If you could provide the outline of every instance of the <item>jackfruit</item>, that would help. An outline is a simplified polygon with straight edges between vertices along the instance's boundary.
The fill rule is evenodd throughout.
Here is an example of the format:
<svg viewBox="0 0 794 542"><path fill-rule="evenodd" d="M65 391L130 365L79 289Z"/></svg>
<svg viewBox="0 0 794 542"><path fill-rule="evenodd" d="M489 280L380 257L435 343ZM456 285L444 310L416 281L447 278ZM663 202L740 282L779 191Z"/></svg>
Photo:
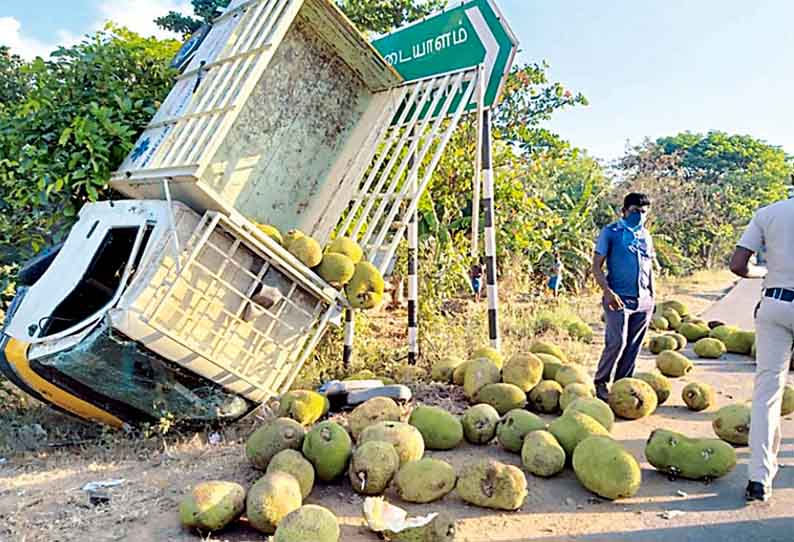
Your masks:
<svg viewBox="0 0 794 542"><path fill-rule="evenodd" d="M256 469L265 470L273 457L279 452L286 449L300 450L306 433L304 427L294 420L287 418L278 418L267 422L250 436L246 444L246 454L250 462Z"/></svg>
<svg viewBox="0 0 794 542"><path fill-rule="evenodd" d="M424 453L425 447L422 435L416 428L406 423L398 422L387 421L377 423L368 427L360 434L359 443L362 444L371 441L383 441L391 443L395 448L400 458L401 465L409 461L418 460L422 458Z"/></svg>
<svg viewBox="0 0 794 542"><path fill-rule="evenodd" d="M323 257L322 250L318 242L309 236L303 236L289 243L287 249L292 254L307 267L313 268L320 264Z"/></svg>
<svg viewBox="0 0 794 542"><path fill-rule="evenodd" d="M654 330L659 331L669 331L670 327L669 321L665 318L661 316L654 316L651 321L650 327Z"/></svg>
<svg viewBox="0 0 794 542"><path fill-rule="evenodd" d="M401 412L400 408L395 401L387 397L374 397L361 404L354 409L348 417L348 426L353 437L357 442L361 433L368 426L385 421L401 421Z"/></svg>
<svg viewBox="0 0 794 542"><path fill-rule="evenodd" d="M462 359L454 356L450 356L440 360L434 364L431 370L431 380L439 382L448 383L452 383L453 374L454 370L459 366L465 362Z"/></svg>
<svg viewBox="0 0 794 542"><path fill-rule="evenodd" d="M676 330L680 328L682 324L681 316L678 312L671 308L666 308L662 313L662 317L668 321L669 329Z"/></svg>
<svg viewBox="0 0 794 542"><path fill-rule="evenodd" d="M314 465L318 479L325 481L331 481L339 477L346 471L352 452L352 441L346 430L336 422L326 421L315 425L307 434L303 444L303 455Z"/></svg>
<svg viewBox="0 0 794 542"><path fill-rule="evenodd" d="M709 337L709 328L705 325L692 322L683 323L678 332L691 342L695 342L701 339Z"/></svg>
<svg viewBox="0 0 794 542"><path fill-rule="evenodd" d="M409 385L424 381L426 380L428 375L424 368L419 367L415 365L402 365L395 371L394 376L396 381L401 384Z"/></svg>
<svg viewBox="0 0 794 542"><path fill-rule="evenodd" d="M719 438L734 445L745 446L748 444L751 419L751 409L745 404L737 404L739 403L721 407L715 414L712 424L713 429Z"/></svg>
<svg viewBox="0 0 794 542"><path fill-rule="evenodd" d="M554 436L565 451L566 457L571 458L575 449L581 441L591 436L598 435L603 435L608 436L608 431L597 421L589 415L574 411L569 411L552 422L549 426L548 430Z"/></svg>
<svg viewBox="0 0 794 542"><path fill-rule="evenodd" d="M623 378L614 383L611 388L609 394L609 404L616 415L626 419L634 420L647 416L653 413L657 406L657 397L656 393L652 387L644 381L633 378Z"/></svg>
<svg viewBox="0 0 794 542"><path fill-rule="evenodd" d="M678 341L674 337L667 335L660 335L654 337L650 340L649 349L653 354L659 354L666 351L676 351L678 348Z"/></svg>
<svg viewBox="0 0 794 542"><path fill-rule="evenodd" d="M750 356L755 359L757 359L757 341L752 345ZM794 370L794 360L792 360L792 362L791 369Z"/></svg>
<svg viewBox="0 0 794 542"><path fill-rule="evenodd" d="M530 352L537 354L547 354L555 357L564 363L568 363L568 358L562 350L562 349L555 345L544 341L535 341L530 347Z"/></svg>
<svg viewBox="0 0 794 542"><path fill-rule="evenodd" d="M394 447L391 443L380 441L369 441L358 446L353 453L349 470L349 477L353 490L364 495L378 495L384 492L399 468L400 459Z"/></svg>
<svg viewBox="0 0 794 542"><path fill-rule="evenodd" d="M452 466L445 462L437 459L424 458L420 460L408 462L401 466L394 479L397 495L404 501L415 503L428 503L441 499L455 488L457 476Z"/></svg>
<svg viewBox="0 0 794 542"><path fill-rule="evenodd" d="M299 484L301 491L302 498L304 499L308 497L313 489L315 477L314 467L299 451L288 449L280 452L273 457L266 470L266 475L275 472L284 472L293 476Z"/></svg>
<svg viewBox="0 0 794 542"><path fill-rule="evenodd" d="M465 440L472 444L487 444L494 438L498 423L500 419L499 414L491 405L485 404L480 404L469 407L465 412L462 419Z"/></svg>
<svg viewBox="0 0 794 542"><path fill-rule="evenodd" d="M519 388L511 384L499 383L489 384L480 389L476 395L475 400L478 403L483 403L491 405L502 415L516 408L520 409L525 407L527 403L526 394Z"/></svg>
<svg viewBox="0 0 794 542"><path fill-rule="evenodd" d="M781 416L787 416L794 413L794 386L790 385L785 385L783 393L783 397L781 407Z"/></svg>
<svg viewBox="0 0 794 542"><path fill-rule="evenodd" d="M566 413L579 412L587 415L599 422L607 431L611 431L615 420L614 413L608 404L601 400L596 398L579 398L570 403L564 411Z"/></svg>
<svg viewBox="0 0 794 542"><path fill-rule="evenodd" d="M669 397L672 391L672 385L666 376L657 371L649 372L635 373L634 378L645 381L648 384L653 388L657 396L657 405L661 405L665 403Z"/></svg>
<svg viewBox="0 0 794 542"><path fill-rule="evenodd" d="M326 254L340 254L345 256L351 260L354 265L360 262L363 256L363 250L354 240L348 237L338 237L328 244L326 248Z"/></svg>
<svg viewBox="0 0 794 542"><path fill-rule="evenodd" d="M696 411L701 411L707 409L715 403L715 393L713 387L705 383L691 382L684 387L682 391L682 398L689 410Z"/></svg>
<svg viewBox="0 0 794 542"><path fill-rule="evenodd" d="M664 376L677 378L688 374L693 368L691 361L686 357L678 352L670 351L664 351L659 354L656 359L656 367Z"/></svg>
<svg viewBox="0 0 794 542"><path fill-rule="evenodd" d="M379 379L376 374L372 371L368 369L363 369L347 376L344 381L369 380Z"/></svg>
<svg viewBox="0 0 794 542"><path fill-rule="evenodd" d="M711 480L721 477L732 471L737 463L736 452L732 446L718 439L705 439L689 438L682 434L662 429L658 429L652 432L646 444L645 453L648 462L659 471L679 477L696 480L706 479Z"/></svg>
<svg viewBox="0 0 794 542"><path fill-rule="evenodd" d="M680 333L676 332L677 333L670 333L669 336L673 337L677 342L677 346L676 351L680 351L686 348L688 341L686 337Z"/></svg>
<svg viewBox="0 0 794 542"><path fill-rule="evenodd" d="M751 331L738 330L727 335L724 341L727 352L744 355L750 355L752 351L752 348L755 343L755 333Z"/></svg>
<svg viewBox="0 0 794 542"><path fill-rule="evenodd" d="M566 462L566 457L565 452L556 439L550 432L543 430L533 431L527 434L522 445L521 452L522 464L531 474L543 477L550 477L555 475L562 471Z"/></svg>
<svg viewBox="0 0 794 542"><path fill-rule="evenodd" d="M452 542L455 540L456 528L454 519L451 515L442 512L436 515L430 522L418 527L409 527L399 532L387 531L383 533L384 539L390 542Z"/></svg>
<svg viewBox="0 0 794 542"><path fill-rule="evenodd" d="M473 505L488 508L511 511L515 510L521 507L527 495L527 484L525 476L521 470L514 466L505 464L489 459L480 459L471 461L465 464L458 479L457 486L458 495L466 502Z"/></svg>
<svg viewBox="0 0 794 542"><path fill-rule="evenodd" d="M466 395L469 399L473 399L476 395L478 391L486 385L498 383L502 377L499 368L493 364L489 359L482 358L471 362L466 370L463 387Z"/></svg>
<svg viewBox="0 0 794 542"><path fill-rule="evenodd" d="M245 489L237 483L221 481L209 481L197 484L188 495L184 497L179 506L180 523L185 527L209 531L217 531L222 529L238 518L244 510L246 494Z"/></svg>
<svg viewBox="0 0 794 542"><path fill-rule="evenodd" d="M283 238L279 230L275 227L271 225L267 224L257 224L257 228L263 233L281 245L283 244Z"/></svg>
<svg viewBox="0 0 794 542"><path fill-rule="evenodd" d="M463 428L461 422L457 417L440 407L420 405L412 410L408 423L417 428L422 435L427 450L449 450L459 445L463 439Z"/></svg>
<svg viewBox="0 0 794 542"><path fill-rule="evenodd" d="M464 362L456 367L453 371L453 375L452 380L454 385L461 386L464 384L465 376L466 371L473 360L464 361Z"/></svg>
<svg viewBox="0 0 794 542"><path fill-rule="evenodd" d="M525 392L529 391L541 381L543 374L543 362L536 355L529 353L524 354L515 354L506 362L502 369L502 382L515 385Z"/></svg>
<svg viewBox="0 0 794 542"><path fill-rule="evenodd" d="M594 493L604 498L612 500L631 497L638 491L641 483L641 471L638 461L620 443L606 436L593 436L583 440L576 448L573 454L573 467L577 478L584 487Z"/></svg>
<svg viewBox="0 0 794 542"><path fill-rule="evenodd" d="M563 366L563 362L554 356L549 354L539 353L534 353L543 363L543 373L542 380L555 380L556 372Z"/></svg>
<svg viewBox="0 0 794 542"><path fill-rule="evenodd" d="M728 339L728 337L741 330L737 326L724 325L712 328L708 337L716 339L720 341L724 344Z"/></svg>
<svg viewBox="0 0 794 542"><path fill-rule="evenodd" d="M302 231L295 229L288 231L283 237L283 245L288 251L291 244L300 239L306 236Z"/></svg>
<svg viewBox="0 0 794 542"><path fill-rule="evenodd" d="M547 426L546 422L536 415L525 410L519 409L515 409L508 412L500 422L497 427L497 438L504 449L510 452L519 453L523 444L524 438L529 432L540 430L545 430Z"/></svg>
<svg viewBox="0 0 794 542"><path fill-rule="evenodd" d="M568 323L567 328L568 334L572 339L588 343L592 341L594 333L591 327L586 323L580 320L575 320Z"/></svg>
<svg viewBox="0 0 794 542"><path fill-rule="evenodd" d="M349 258L342 254L331 253L333 254L325 254L320 263L317 272L323 280L335 288L340 289L352 279L355 271L355 265Z"/></svg>
<svg viewBox="0 0 794 542"><path fill-rule="evenodd" d="M559 402L561 410L565 411L569 404L575 400L581 398L591 398L595 397L594 385L575 382L564 387Z"/></svg>
<svg viewBox="0 0 794 542"><path fill-rule="evenodd" d="M261 532L268 534L274 533L278 525L285 516L291 512L300 508L302 501L301 490L298 482L292 475L282 472L274 472L261 477L249 490L246 500L246 515L250 525Z"/></svg>
<svg viewBox="0 0 794 542"><path fill-rule="evenodd" d="M368 262L363 261L356 264L353 276L345 287L346 298L353 308L360 309L370 309L374 308L380 304L382 300L385 287L385 283L381 274L375 266Z"/></svg>
<svg viewBox="0 0 794 542"><path fill-rule="evenodd" d="M298 422L304 426L310 426L327 413L329 409L329 402L326 396L316 392L308 390L293 390L283 395L280 400L278 414L281 417L290 418Z"/></svg>
<svg viewBox="0 0 794 542"><path fill-rule="evenodd" d="M544 380L531 390L528 396L530 403L536 411L550 414L559 411L559 402L563 389L558 382L550 380Z"/></svg>
<svg viewBox="0 0 794 542"><path fill-rule="evenodd" d="M336 517L328 509L314 505L304 505L283 518L276 531L273 542L338 542L340 537L340 531Z"/></svg>
<svg viewBox="0 0 794 542"><path fill-rule="evenodd" d="M694 349L695 354L702 358L711 359L720 359L727 351L725 345L719 340L715 338L705 338L695 342Z"/></svg>
<svg viewBox="0 0 794 542"><path fill-rule="evenodd" d="M558 370L554 379L564 388L570 384L575 383L590 384L592 383L592 379L583 368L573 365L565 365Z"/></svg>
<svg viewBox="0 0 794 542"><path fill-rule="evenodd" d="M682 318L690 315L689 309L686 305L679 301L675 300L670 300L662 303L661 306L662 310L668 309L672 309L676 311Z"/></svg>
<svg viewBox="0 0 794 542"><path fill-rule="evenodd" d="M501 369L504 363L504 359L501 353L492 347L486 346L477 349L473 352L470 358L472 361L485 358L492 362L497 367Z"/></svg>

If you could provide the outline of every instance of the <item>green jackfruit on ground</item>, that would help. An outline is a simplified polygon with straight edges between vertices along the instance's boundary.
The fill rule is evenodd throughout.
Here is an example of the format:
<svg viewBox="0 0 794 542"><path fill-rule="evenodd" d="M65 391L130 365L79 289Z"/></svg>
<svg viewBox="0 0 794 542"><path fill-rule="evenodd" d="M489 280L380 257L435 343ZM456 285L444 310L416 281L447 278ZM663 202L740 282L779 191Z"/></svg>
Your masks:
<svg viewBox="0 0 794 542"><path fill-rule="evenodd" d="M354 265L360 262L363 256L363 250L354 240L348 237L338 237L328 244L326 248L326 254L340 254L345 256L351 260Z"/></svg>
<svg viewBox="0 0 794 542"><path fill-rule="evenodd" d="M374 308L380 304L382 300L385 287L385 283L381 274L375 266L368 262L362 261L356 264L353 276L345 287L345 293L348 301L354 309L370 309Z"/></svg>
<svg viewBox="0 0 794 542"><path fill-rule="evenodd" d="M691 382L684 387L682 391L682 398L689 410L696 411L706 410L715 403L715 391L709 384L696 382Z"/></svg>
<svg viewBox="0 0 794 542"><path fill-rule="evenodd" d="M369 380L374 380L379 378L374 372L368 369L363 369L351 374L344 378L344 381Z"/></svg>
<svg viewBox="0 0 794 542"><path fill-rule="evenodd" d="M558 382L551 380L544 380L531 390L528 396L532 408L538 412L551 414L559 411L559 403L563 388Z"/></svg>
<svg viewBox="0 0 794 542"><path fill-rule="evenodd" d="M461 386L464 384L465 376L466 371L471 364L473 360L468 360L461 364L456 367L453 371L453 375L452 380L454 385Z"/></svg>
<svg viewBox="0 0 794 542"><path fill-rule="evenodd" d="M436 459L424 458L420 460L408 462L401 467L395 476L394 481L397 494L404 501L414 503L428 503L441 499L454 489L457 478L454 468L446 462Z"/></svg>
<svg viewBox="0 0 794 542"><path fill-rule="evenodd" d="M480 389L487 385L500 382L501 378L501 374L500 369L489 360L484 358L480 358L471 362L466 369L463 386L465 394L470 400L476 396Z"/></svg>
<svg viewBox="0 0 794 542"><path fill-rule="evenodd" d="M631 497L637 493L641 484L641 470L638 462L620 443L606 436L593 436L583 440L577 447L573 454L572 464L577 478L585 488L601 497L612 500Z"/></svg>
<svg viewBox="0 0 794 542"><path fill-rule="evenodd" d="M515 453L519 453L523 444L524 438L529 432L540 430L545 430L547 426L546 422L538 416L523 409L515 409L508 412L499 423L497 427L497 437L500 443L505 450Z"/></svg>
<svg viewBox="0 0 794 542"><path fill-rule="evenodd" d="M781 416L787 416L794 413L794 386L790 385L786 385L784 388L783 397L781 407Z"/></svg>
<svg viewBox="0 0 794 542"><path fill-rule="evenodd" d="M275 241L279 244L283 244L283 238L279 230L275 227L271 225L267 224L257 224L257 228L263 233Z"/></svg>
<svg viewBox="0 0 794 542"><path fill-rule="evenodd" d="M542 380L544 363L535 355L531 353L518 353L511 356L504 365L502 369L502 382L512 384L527 392L535 386Z"/></svg>
<svg viewBox="0 0 794 542"><path fill-rule="evenodd" d="M600 435L608 436L608 432L603 425L590 416L579 412L569 410L550 424L548 429L554 436L565 451L566 457L571 458L575 449L581 441L591 436Z"/></svg>
<svg viewBox="0 0 794 542"><path fill-rule="evenodd" d="M669 335L659 335L650 339L649 350L654 354L659 354L665 351L674 351L678 350L678 341L673 337Z"/></svg>
<svg viewBox="0 0 794 542"><path fill-rule="evenodd" d="M274 472L284 472L293 476L298 482L301 489L301 494L303 499L307 498L313 489L315 477L314 467L299 451L288 449L280 452L273 457L266 470L266 474Z"/></svg>
<svg viewBox="0 0 794 542"><path fill-rule="evenodd" d="M564 363L568 363L569 359L560 347L548 342L539 340L532 343L530 347L530 352L537 354L547 354L555 357Z"/></svg>
<svg viewBox="0 0 794 542"><path fill-rule="evenodd" d="M674 310L683 318L689 316L690 314L689 308L683 303L679 301L675 300L670 300L662 303L659 308L663 311L668 308Z"/></svg>
<svg viewBox="0 0 794 542"><path fill-rule="evenodd" d="M433 381L447 383L451 383L452 381L454 370L459 366L464 363L463 359L454 356L451 356L443 358L434 364L431 370L431 377Z"/></svg>
<svg viewBox="0 0 794 542"><path fill-rule="evenodd" d="M317 241L308 236L303 236L289 243L287 247L288 251L292 254L307 267L312 268L320 264L323 257L322 249Z"/></svg>
<svg viewBox="0 0 794 542"><path fill-rule="evenodd" d="M301 238L305 237L305 235L302 231L295 229L288 231L283 237L283 246L289 251L290 245Z"/></svg>
<svg viewBox="0 0 794 542"><path fill-rule="evenodd" d="M400 384L411 385L421 382L426 381L428 376L426 371L424 368L414 365L403 365L398 367L394 373L395 380Z"/></svg>
<svg viewBox="0 0 794 542"><path fill-rule="evenodd" d="M701 339L709 337L710 330L707 325L690 322L685 323L677 331L682 335L690 342L695 342Z"/></svg>
<svg viewBox="0 0 794 542"><path fill-rule="evenodd" d="M736 452L731 445L717 439L705 439L689 438L682 434L662 429L658 429L652 432L646 444L645 453L648 462L658 470L671 475L697 480L703 479L712 480L723 476L732 471L736 464Z"/></svg>
<svg viewBox="0 0 794 542"><path fill-rule="evenodd" d="M573 383L592 384L592 379L582 367L574 365L565 365L558 370L555 376L555 380L564 388Z"/></svg>
<svg viewBox="0 0 794 542"><path fill-rule="evenodd" d="M340 531L337 519L328 509L314 505L304 505L283 518L276 531L273 542L338 542L340 538Z"/></svg>
<svg viewBox="0 0 794 542"><path fill-rule="evenodd" d="M550 477L555 475L562 471L566 462L566 457L565 452L556 439L550 432L543 430L533 431L527 434L522 445L521 452L522 463L528 472L534 475L542 477Z"/></svg>
<svg viewBox="0 0 794 542"><path fill-rule="evenodd" d="M579 320L575 320L568 323L567 328L568 335L575 340L589 343L593 340L594 333L591 327L583 321Z"/></svg>
<svg viewBox="0 0 794 542"><path fill-rule="evenodd" d="M484 358L489 360L496 366L501 369L504 363L504 359L501 353L495 349L489 346L485 346L477 349L472 353L470 358L472 361Z"/></svg>
<svg viewBox="0 0 794 542"><path fill-rule="evenodd" d="M563 362L551 354L535 353L535 354L544 364L542 380L555 380L556 372L563 366Z"/></svg>
<svg viewBox="0 0 794 542"><path fill-rule="evenodd" d="M305 428L294 420L287 418L278 418L267 422L250 436L246 444L246 456L256 469L265 470L273 457L282 450L289 449L301 450L305 434Z"/></svg>
<svg viewBox="0 0 794 542"><path fill-rule="evenodd" d="M451 515L442 512L437 515L428 523L422 526L404 529L398 533L390 531L383 532L384 539L390 542L453 542L455 539L456 529L455 520Z"/></svg>
<svg viewBox="0 0 794 542"><path fill-rule="evenodd" d="M355 264L346 256L342 254L331 253L323 256L317 271L321 278L335 288L340 289L352 279L355 271Z"/></svg>
<svg viewBox="0 0 794 542"><path fill-rule="evenodd" d="M379 495L384 492L399 468L400 462L399 456L392 443L381 441L369 441L358 446L353 453L349 470L349 477L353 490L364 495Z"/></svg>
<svg viewBox="0 0 794 542"><path fill-rule="evenodd" d="M210 481L197 484L188 495L184 497L179 506L180 523L185 527L209 531L221 530L239 517L245 508L246 493L244 488L237 483L221 481Z"/></svg>
<svg viewBox="0 0 794 542"><path fill-rule="evenodd" d="M499 414L493 406L486 404L478 404L468 408L463 415L462 422L465 439L472 444L487 444L494 438L500 418Z"/></svg>
<svg viewBox="0 0 794 542"><path fill-rule="evenodd" d="M712 424L713 429L719 438L734 445L745 446L748 444L751 418L751 408L747 405L738 403L721 407L715 414Z"/></svg>
<svg viewBox="0 0 794 542"><path fill-rule="evenodd" d="M744 355L750 355L756 339L754 331L751 331L738 330L726 336L724 343L728 352Z"/></svg>
<svg viewBox="0 0 794 542"><path fill-rule="evenodd" d="M521 409L525 407L527 403L526 394L519 388L511 384L499 383L494 384L488 384L478 391L475 398L475 402L488 404L492 406L502 415L513 409Z"/></svg>
<svg viewBox="0 0 794 542"><path fill-rule="evenodd" d="M298 482L292 475L282 472L274 472L261 477L249 490L246 500L246 515L250 525L261 532L268 534L274 533L278 525L285 516L291 512L300 508L302 501L301 490Z"/></svg>
<svg viewBox="0 0 794 542"><path fill-rule="evenodd" d="M705 338L695 342L694 349L695 354L702 358L709 359L719 359L728 351L723 342L715 338Z"/></svg>
<svg viewBox="0 0 794 542"><path fill-rule="evenodd" d="M659 331L666 331L670 330L670 326L669 321L665 318L661 316L654 316L651 321L650 327L654 330Z"/></svg>
<svg viewBox="0 0 794 542"><path fill-rule="evenodd" d="M641 418L652 414L655 410L657 406L657 395L653 388L648 384L642 380L634 378L623 378L614 383L609 392L609 404L616 415L622 418L632 420Z"/></svg>
<svg viewBox="0 0 794 542"><path fill-rule="evenodd" d="M683 350L687 346L688 342L686 337L680 333L676 332L677 333L670 333L669 336L673 337L677 342L677 346L676 350L679 351Z"/></svg>
<svg viewBox="0 0 794 542"><path fill-rule="evenodd" d="M463 439L463 427L458 417L440 407L420 405L412 410L408 423L417 428L422 435L426 449L435 450L450 450L459 445Z"/></svg>
<svg viewBox="0 0 794 542"><path fill-rule="evenodd" d="M721 325L723 326L718 326L710 330L709 337L717 339L724 344L730 336L741 330L735 326L725 325Z"/></svg>
<svg viewBox="0 0 794 542"><path fill-rule="evenodd" d="M684 376L690 372L693 368L691 361L685 356L677 352L668 350L660 353L656 359L656 367L664 376L676 378Z"/></svg>
<svg viewBox="0 0 794 542"><path fill-rule="evenodd" d="M666 319L668 323L670 329L675 330L679 329L682 324L682 320L681 316L678 312L671 308L666 308L662 313L662 317Z"/></svg>
<svg viewBox="0 0 794 542"><path fill-rule="evenodd" d="M652 387L656 393L657 397L657 404L661 405L665 403L669 397L672 391L672 385L668 378L658 371L651 372L634 373L634 378L644 381Z"/></svg>
<svg viewBox="0 0 794 542"><path fill-rule="evenodd" d="M319 479L325 481L331 481L342 475L347 469L352 452L352 441L346 430L336 422L326 421L315 425L306 435L303 445L303 454L313 465Z"/></svg>
<svg viewBox="0 0 794 542"><path fill-rule="evenodd" d="M280 400L278 414L281 417L291 418L304 426L309 426L313 424L328 412L329 406L329 402L326 396L311 390L293 390L283 395Z"/></svg>
<svg viewBox="0 0 794 542"><path fill-rule="evenodd" d="M513 511L521 507L527 495L527 485L526 478L522 471L515 466L507 465L491 459L476 459L470 461L463 466L457 484L458 495L466 502L476 506L501 510Z"/></svg>
<svg viewBox="0 0 794 542"><path fill-rule="evenodd" d="M398 422L384 421L367 427L361 434L359 440L359 444L372 441L382 441L391 443L395 448L400 458L401 465L409 461L418 460L423 457L425 448L424 441L422 436L418 429L406 423Z"/></svg>
<svg viewBox="0 0 794 542"><path fill-rule="evenodd" d="M614 424L615 418L613 411L608 404L601 400L596 398L579 398L570 403L564 411L566 413L580 412L591 417L601 424L607 431L611 431Z"/></svg>
<svg viewBox="0 0 794 542"><path fill-rule="evenodd" d="M348 424L351 434L357 442L361 433L365 428L380 422L387 421L401 421L401 409L394 400L386 397L374 397L361 404L354 409L348 417Z"/></svg>
<svg viewBox="0 0 794 542"><path fill-rule="evenodd" d="M595 397L595 391L593 385L578 382L574 382L564 387L559 401L560 409L564 411L566 410L567 406L575 400L581 398L591 398Z"/></svg>

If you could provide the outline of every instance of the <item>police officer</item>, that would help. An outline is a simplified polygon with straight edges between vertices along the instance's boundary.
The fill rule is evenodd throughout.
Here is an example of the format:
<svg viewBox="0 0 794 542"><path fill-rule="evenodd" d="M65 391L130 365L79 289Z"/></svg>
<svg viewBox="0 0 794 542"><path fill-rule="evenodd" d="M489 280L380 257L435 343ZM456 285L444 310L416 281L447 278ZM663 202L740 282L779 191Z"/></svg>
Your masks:
<svg viewBox="0 0 794 542"><path fill-rule="evenodd" d="M771 496L772 482L778 470L777 457L781 441L780 424L782 397L794 342L794 199L788 199L763 208L756 213L737 246L730 264L731 271L744 278L764 278L763 298L756 311L755 323L757 338L757 363L752 404L750 437L751 455L746 500L751 501L767 501ZM765 249L766 269L750 265L750 257Z"/></svg>

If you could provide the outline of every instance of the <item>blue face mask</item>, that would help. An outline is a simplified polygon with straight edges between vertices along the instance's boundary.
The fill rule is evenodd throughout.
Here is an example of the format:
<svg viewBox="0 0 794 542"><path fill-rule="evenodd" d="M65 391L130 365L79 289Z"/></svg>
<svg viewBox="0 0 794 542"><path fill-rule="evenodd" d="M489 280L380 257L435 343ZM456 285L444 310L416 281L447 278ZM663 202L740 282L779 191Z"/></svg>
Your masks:
<svg viewBox="0 0 794 542"><path fill-rule="evenodd" d="M632 211L624 220L627 226L631 228L636 228L640 227L644 224L645 220L645 214L639 211Z"/></svg>

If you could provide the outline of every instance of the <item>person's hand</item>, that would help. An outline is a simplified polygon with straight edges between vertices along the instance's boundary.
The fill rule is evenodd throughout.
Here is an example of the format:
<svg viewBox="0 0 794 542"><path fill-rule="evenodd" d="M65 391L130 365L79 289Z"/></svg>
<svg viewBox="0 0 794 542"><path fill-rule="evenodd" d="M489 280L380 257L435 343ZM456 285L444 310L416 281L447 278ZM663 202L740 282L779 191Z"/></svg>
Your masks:
<svg viewBox="0 0 794 542"><path fill-rule="evenodd" d="M621 298L613 290L608 290L605 294L605 301L610 310L617 311L624 310L625 306Z"/></svg>

